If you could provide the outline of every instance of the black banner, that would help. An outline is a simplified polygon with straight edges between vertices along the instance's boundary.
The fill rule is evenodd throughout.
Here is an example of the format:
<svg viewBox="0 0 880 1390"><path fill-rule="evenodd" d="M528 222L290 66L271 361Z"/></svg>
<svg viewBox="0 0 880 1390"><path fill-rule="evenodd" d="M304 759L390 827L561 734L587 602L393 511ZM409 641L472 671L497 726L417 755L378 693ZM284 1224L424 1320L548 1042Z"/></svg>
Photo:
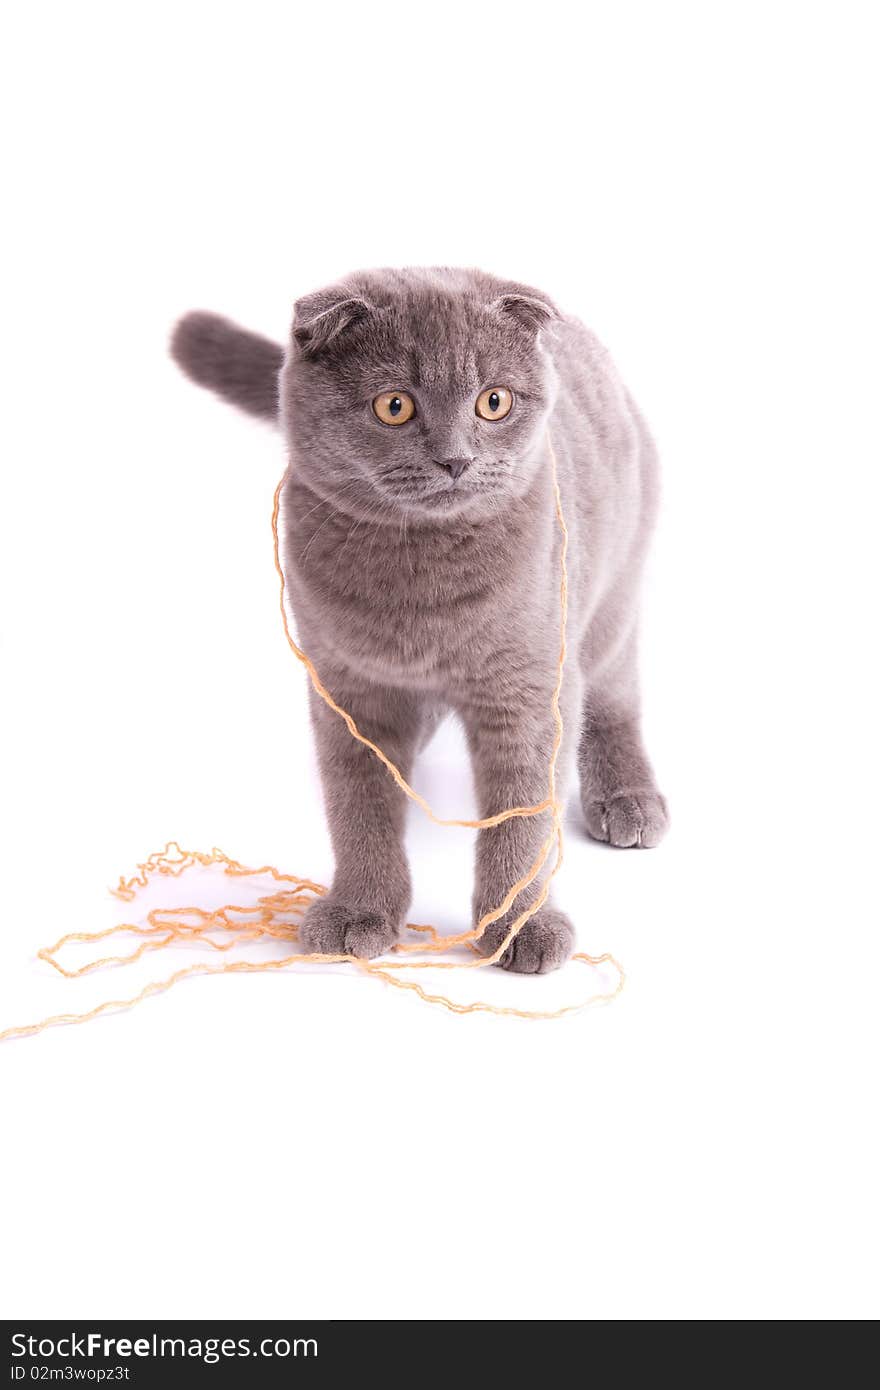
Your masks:
<svg viewBox="0 0 880 1390"><path fill-rule="evenodd" d="M544 1378L560 1357L583 1357L579 1323L553 1324L551 1330L540 1324L470 1322L244 1321L125 1321L89 1319L72 1322L33 1320L3 1321L0 1389L43 1385L96 1387L117 1390L171 1383L195 1388L241 1384L251 1386L338 1384L340 1375L375 1378L403 1372L415 1383L430 1371L432 1375L511 1371Z"/></svg>
<svg viewBox="0 0 880 1390"><path fill-rule="evenodd" d="M353 1365L350 1354L354 1341L342 1323L267 1321L121 1321L93 1319L74 1322L36 1321L3 1322L4 1365L0 1366L0 1389L43 1385L101 1387L111 1390L152 1386L164 1381L195 1387L230 1384L279 1385L301 1380L303 1384L317 1384L322 1373L338 1374Z"/></svg>

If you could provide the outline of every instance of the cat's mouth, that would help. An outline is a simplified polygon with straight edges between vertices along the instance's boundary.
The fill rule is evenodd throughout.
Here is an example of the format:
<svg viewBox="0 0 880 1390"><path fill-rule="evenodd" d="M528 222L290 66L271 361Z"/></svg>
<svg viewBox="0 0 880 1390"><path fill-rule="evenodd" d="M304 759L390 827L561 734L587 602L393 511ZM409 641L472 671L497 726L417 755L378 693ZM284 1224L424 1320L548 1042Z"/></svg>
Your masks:
<svg viewBox="0 0 880 1390"><path fill-rule="evenodd" d="M438 486L383 487L382 491L400 508L415 511L448 513L459 509L481 496L485 490L461 479Z"/></svg>
<svg viewBox="0 0 880 1390"><path fill-rule="evenodd" d="M490 507L495 511L502 497L508 490L506 481L497 469L489 481L474 468L455 478L442 474L438 468L435 473L427 474L396 472L396 476L374 476L373 486L399 512L427 518L445 518Z"/></svg>
<svg viewBox="0 0 880 1390"><path fill-rule="evenodd" d="M427 511L447 513L461 510L482 496L483 490L460 480L448 486L425 491L413 497L412 503Z"/></svg>

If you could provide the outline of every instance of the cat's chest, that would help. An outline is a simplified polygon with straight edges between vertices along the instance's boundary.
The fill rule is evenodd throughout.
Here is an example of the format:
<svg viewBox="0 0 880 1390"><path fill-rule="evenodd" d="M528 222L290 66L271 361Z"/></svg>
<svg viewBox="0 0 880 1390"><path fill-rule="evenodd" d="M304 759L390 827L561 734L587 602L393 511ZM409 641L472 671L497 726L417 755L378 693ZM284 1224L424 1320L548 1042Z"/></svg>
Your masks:
<svg viewBox="0 0 880 1390"><path fill-rule="evenodd" d="M526 617L530 604L518 566L516 538L508 534L464 526L437 532L408 524L376 526L320 508L309 517L292 516L286 528L285 569L298 624L311 639L341 661L373 675L403 684L442 686L457 679L494 646L500 632Z"/></svg>

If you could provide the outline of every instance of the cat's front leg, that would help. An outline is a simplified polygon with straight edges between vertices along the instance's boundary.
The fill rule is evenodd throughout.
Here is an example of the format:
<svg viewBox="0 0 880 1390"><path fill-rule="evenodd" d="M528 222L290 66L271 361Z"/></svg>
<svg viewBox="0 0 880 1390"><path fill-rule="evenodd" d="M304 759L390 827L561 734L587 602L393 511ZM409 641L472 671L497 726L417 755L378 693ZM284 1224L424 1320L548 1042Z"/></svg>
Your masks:
<svg viewBox="0 0 880 1390"><path fill-rule="evenodd" d="M377 756L353 738L342 720L311 690L311 709L326 809L335 858L335 871L330 892L311 905L303 919L299 937L305 951L373 957L388 951L398 936L410 901L411 881L402 840L407 800ZM408 779L421 727L420 707L412 695L372 685L346 684L342 676L327 676L337 702L352 715L361 732L377 744Z"/></svg>
<svg viewBox="0 0 880 1390"><path fill-rule="evenodd" d="M491 701L481 691L462 711L472 757L481 818L486 818L511 807L535 805L546 799L548 788L548 763L555 732L548 691L535 692L504 704ZM527 818L514 818L480 832L477 843L474 906L475 921L500 904L513 884L527 875L552 827L550 811ZM497 964L520 973L544 973L560 967L572 954L575 934L570 919L547 900L521 928ZM537 899L553 861L553 849L541 874L518 895L508 913L487 928L478 944L483 954L493 954L518 916ZM564 779L568 739L559 772Z"/></svg>

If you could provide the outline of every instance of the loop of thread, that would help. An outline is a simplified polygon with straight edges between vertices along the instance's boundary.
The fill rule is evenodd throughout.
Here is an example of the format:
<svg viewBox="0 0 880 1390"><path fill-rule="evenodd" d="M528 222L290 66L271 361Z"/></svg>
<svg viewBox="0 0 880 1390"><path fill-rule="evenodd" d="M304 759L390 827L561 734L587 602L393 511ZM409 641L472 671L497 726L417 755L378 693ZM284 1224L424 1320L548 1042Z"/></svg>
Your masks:
<svg viewBox="0 0 880 1390"><path fill-rule="evenodd" d="M560 533L560 644L552 702L554 736L549 760L547 797L533 806L517 806L479 820L440 818L377 744L362 734L353 717L334 700L307 654L294 641L289 626L278 527L281 494L286 474L275 489L272 516L275 567L279 580L279 602L284 633L292 653L305 668L317 694L345 723L351 735L381 761L400 789L436 824L486 830L509 820L550 813L551 825L529 870L511 886L500 903L469 930L444 937L432 926L408 924L419 940L397 942L392 953L400 959L366 960L349 954L297 953L271 960L240 960L188 965L162 980L151 982L131 998L106 1001L83 1014L59 1013L34 1024L11 1027L0 1033L0 1041L36 1034L54 1026L87 1022L105 1013L128 1009L192 976L273 971L308 963L351 963L364 973L456 1014L483 1012L526 1019L556 1019L617 997L626 981L623 968L613 956L578 953L572 959L596 967L609 963L617 973L616 987L554 1010L529 1010L477 1001L464 1003L427 991L416 980L404 978L399 971L479 969L498 962L523 926L547 900L552 880L561 867L563 850L562 809L556 790L556 770L563 732L560 698L566 655L568 533L559 489L555 451L548 435L557 522ZM121 901L132 902L155 875L178 877L195 866L220 866L229 877L270 876L281 887L251 903L228 903L218 908L184 907L151 909L143 926L123 922L100 932L73 932L37 952L39 957L69 980L102 968L131 964L149 952L173 947L177 943L202 946L221 954L238 945L271 940L296 943L299 918L310 902L327 891L321 884L279 871L275 866L247 867L215 848L210 853L184 850L174 840L111 890ZM104 956L70 971L57 958L66 944L98 942L124 932L143 939L129 954ZM555 849L554 861L534 902L515 918L495 952L484 956L475 946L489 926L509 911L517 897L537 879ZM439 959L435 955L460 945L470 948L470 960ZM413 953L427 954L427 959L411 959Z"/></svg>

